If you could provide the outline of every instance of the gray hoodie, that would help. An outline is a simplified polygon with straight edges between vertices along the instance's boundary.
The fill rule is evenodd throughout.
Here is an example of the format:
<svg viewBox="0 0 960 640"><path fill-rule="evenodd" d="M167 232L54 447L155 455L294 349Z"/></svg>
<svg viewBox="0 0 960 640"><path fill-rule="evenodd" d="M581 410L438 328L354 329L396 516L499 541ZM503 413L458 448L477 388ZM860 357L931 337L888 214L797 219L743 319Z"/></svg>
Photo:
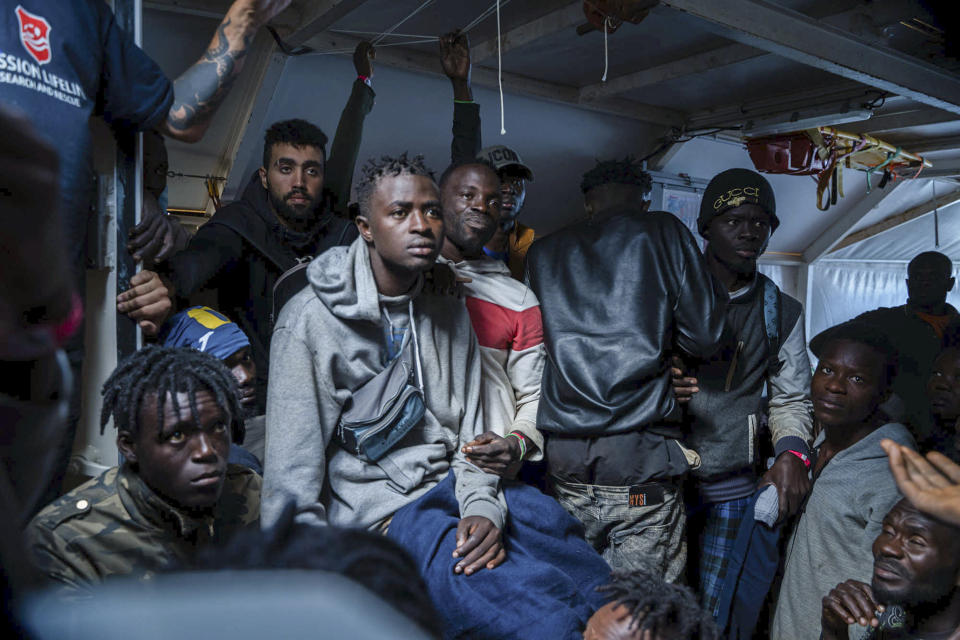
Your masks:
<svg viewBox="0 0 960 640"><path fill-rule="evenodd" d="M368 528L381 527L397 510L424 494L454 469L461 516L485 516L502 530L506 512L497 476L485 473L465 460L459 448L485 430L481 402L481 360L468 313L462 301L420 293L422 278L409 294L391 299L378 294L366 246L360 237L351 246L332 248L314 260L306 270L310 285L290 300L281 311L271 342L264 483L261 510L261 524L267 528L277 520L285 504L293 499L298 507L298 522ZM408 301L413 297L425 389L426 413L420 423L377 463L366 462L337 445L335 431L342 410L351 393L383 370L384 337L381 304L395 320L407 316Z"/></svg>

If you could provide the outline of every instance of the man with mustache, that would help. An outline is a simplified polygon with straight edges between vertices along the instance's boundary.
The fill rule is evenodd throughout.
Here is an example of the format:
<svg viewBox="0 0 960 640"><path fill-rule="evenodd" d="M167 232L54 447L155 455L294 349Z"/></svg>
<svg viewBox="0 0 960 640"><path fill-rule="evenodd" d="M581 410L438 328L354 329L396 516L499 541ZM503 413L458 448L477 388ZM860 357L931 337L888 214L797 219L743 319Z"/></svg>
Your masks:
<svg viewBox="0 0 960 640"><path fill-rule="evenodd" d="M229 370L216 357L195 351L149 345L123 360L104 385L101 429L112 417L117 431L117 445L126 460L122 466L112 468L46 506L27 527L26 536L36 567L69 597L83 596L89 587L113 575L128 575L147 580L157 571L174 563L183 564L201 547L224 541L240 529L259 522L260 477L251 470L227 463L230 443L243 438L243 425L236 383Z"/></svg>
<svg viewBox="0 0 960 640"><path fill-rule="evenodd" d="M498 228L501 212L500 180L492 166L477 162L448 168L440 179L441 200L445 226L445 237L440 260L453 266L458 274L470 280L463 284L466 295L466 304L479 344L483 370L482 394L487 430L478 438L468 443L463 450L469 460L485 470L503 476L515 476L523 460L542 460L543 438L535 426L544 358L542 322L537 298L527 286L513 278L507 265L484 254L484 245Z"/></svg>
<svg viewBox="0 0 960 640"><path fill-rule="evenodd" d="M777 486L781 519L797 512L809 488L808 470L812 437L812 420L809 396L810 368L806 348L802 304L787 295L757 269L757 261L779 224L773 190L761 175L748 169L730 169L715 176L708 185L701 201L698 230L707 241L705 256L709 271L730 295L721 347L712 357L693 366L675 366L672 381L678 401L685 404L691 425L687 443L701 455L702 465L691 473L695 477L689 526L693 549L699 549L699 586L704 606L715 615L728 566L730 551L757 486L760 464L758 447L762 394L768 388L770 426L777 460L761 481Z"/></svg>
<svg viewBox="0 0 960 640"><path fill-rule="evenodd" d="M885 438L912 447L913 439L906 427L890 420L880 407L889 396L894 370L894 348L883 332L868 324L853 320L823 331L811 341L810 350L820 359L810 385L815 418L823 427L814 444L816 460L812 466L813 486L787 549L784 575L771 631L772 640L817 637L822 598L837 584L846 579L867 580L872 562L869 546L881 531L883 518L900 497L880 442Z"/></svg>
<svg viewBox="0 0 960 640"><path fill-rule="evenodd" d="M186 250L172 257L163 267L163 275L144 270L131 279L132 288L118 296L118 310L137 320L147 334L156 333L172 308L174 297L186 298L204 289L215 289L218 299L217 308L236 321L250 340L252 356L257 370L256 384L258 413L264 412L272 321L274 287L281 275L305 258L311 258L330 247L350 243L357 235L355 226L325 209L323 198L326 136L320 129L302 119L276 122L266 131L262 166L251 180L240 199L219 210L192 238Z"/></svg>
<svg viewBox="0 0 960 640"><path fill-rule="evenodd" d="M874 560L871 584L856 580L848 580L838 585L822 601L823 640L847 640L849 625L866 627L859 636L863 640L887 640L912 638L954 640L960 635L960 528L918 510L907 498L897 503L883 519L883 527L872 546Z"/></svg>

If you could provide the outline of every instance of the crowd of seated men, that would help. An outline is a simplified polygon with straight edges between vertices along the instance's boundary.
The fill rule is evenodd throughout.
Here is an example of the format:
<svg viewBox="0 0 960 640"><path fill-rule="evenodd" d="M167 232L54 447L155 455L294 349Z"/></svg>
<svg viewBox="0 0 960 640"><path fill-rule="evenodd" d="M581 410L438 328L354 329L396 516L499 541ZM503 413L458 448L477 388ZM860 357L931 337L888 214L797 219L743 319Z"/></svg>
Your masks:
<svg viewBox="0 0 960 640"><path fill-rule="evenodd" d="M40 630L21 596L42 591L65 612L104 597L161 593L171 574L230 571L229 581L256 589L266 571L328 572L360 586L410 623L411 637L462 638L960 638L960 314L945 301L955 284L951 258L931 250L908 265L906 305L873 310L806 339L803 307L758 270L757 262L780 223L774 190L758 172L733 168L715 175L704 192L694 234L672 213L648 210L651 178L634 158L603 160L583 175L584 217L547 237L518 222L533 172L512 148L481 145L479 108L470 91L469 42L457 32L441 37L441 63L454 88L452 162L437 178L420 157L404 153L368 160L354 185L353 166L373 97L370 46L356 48L357 78L328 156L324 131L306 120L277 121L265 131L262 164L239 200L224 207L188 241L154 217L139 228L129 249L148 264L118 297L118 311L139 323L149 344L123 358L102 388L101 431L112 422L121 464L49 501L48 486L63 479L52 435L67 419L69 360L58 351L80 327L65 265L51 259L49 273L38 272L33 257L55 255L63 240L56 232L10 254L0 309L4 431L0 500L10 515L0 545L8 623ZM14 220L57 207L56 156L23 119L0 110L0 129L29 156L0 155L2 174L24 176L3 191ZM236 1L214 41L242 51L229 24L240 19L247 37L285 2ZM148 125L191 127L160 80ZM0 231L0 248L15 247L26 230L16 224ZM344 604L343 619L364 613Z"/></svg>

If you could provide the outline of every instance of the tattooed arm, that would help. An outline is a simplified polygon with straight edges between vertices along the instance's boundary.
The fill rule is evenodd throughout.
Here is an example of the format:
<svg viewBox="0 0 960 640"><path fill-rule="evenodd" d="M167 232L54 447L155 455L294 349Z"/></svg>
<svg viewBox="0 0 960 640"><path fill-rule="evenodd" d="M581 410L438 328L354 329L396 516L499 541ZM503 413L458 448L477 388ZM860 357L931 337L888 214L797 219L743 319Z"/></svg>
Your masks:
<svg viewBox="0 0 960 640"><path fill-rule="evenodd" d="M241 71L245 57L258 29L288 6L292 0L235 0L219 26L207 50L199 60L174 81L175 98L166 120L160 127L165 135L187 142L195 142L201 139L210 123L213 115L224 99Z"/></svg>

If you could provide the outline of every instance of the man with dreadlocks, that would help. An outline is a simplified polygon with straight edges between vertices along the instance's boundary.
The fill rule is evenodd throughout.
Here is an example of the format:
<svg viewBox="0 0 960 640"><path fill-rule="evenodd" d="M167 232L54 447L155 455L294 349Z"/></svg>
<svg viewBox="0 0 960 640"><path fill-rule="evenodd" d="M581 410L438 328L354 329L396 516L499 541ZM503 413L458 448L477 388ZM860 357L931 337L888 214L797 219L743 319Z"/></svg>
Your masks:
<svg viewBox="0 0 960 640"><path fill-rule="evenodd" d="M368 163L359 187L358 239L349 247L332 248L306 268L310 286L294 296L282 311L272 340L271 359L283 372L269 377L263 516L264 527L273 526L293 499L299 523L363 528L385 533L412 554L443 620L444 637L578 638L590 614L606 601L592 589L605 581L610 569L582 538L580 525L552 500L528 485L501 490L500 478L468 462L461 449L486 431L482 401L483 379L477 340L464 302L423 289L424 273L432 267L445 241L439 189L420 158L402 156ZM380 421L379 415L392 415L386 386L379 386L378 375L392 372L410 394L397 420ZM372 423L384 429L387 445L366 436L359 426ZM540 607L499 607L513 598L540 603ZM487 181L484 198L496 201L496 181ZM508 561L505 542L508 511L511 548L516 550Z"/></svg>
<svg viewBox="0 0 960 640"><path fill-rule="evenodd" d="M661 576L641 571L633 572L614 572L611 583L600 587L600 591L612 596L612 601L601 608L591 617L584 633L583 640L719 640L721 634L710 617L700 606L694 593L686 586L666 583Z"/></svg>
<svg viewBox="0 0 960 640"><path fill-rule="evenodd" d="M699 462L698 456L677 442L681 435L680 409L671 393L669 363L671 355L680 352L696 357L709 356L719 342L724 318L725 294L715 287L694 239L680 220L666 212L647 212L650 177L631 159L602 162L583 176L582 186L588 218L534 243L527 257L528 282L540 301L547 357L536 424L547 436L545 455L552 485L561 504L585 525L587 538L614 569L645 569L662 575L671 583L683 574L686 555L684 536L685 514L678 480Z"/></svg>
<svg viewBox="0 0 960 640"><path fill-rule="evenodd" d="M241 528L258 522L261 477L244 467L226 464L231 440L243 440L242 412L235 380L224 364L215 357L189 349L148 346L124 359L103 386L102 430L112 416L118 431L117 444L126 461L52 502L31 521L26 533L36 566L70 596L81 596L88 587L112 575L129 575L144 579L174 562L184 563L201 547L223 541Z"/></svg>

